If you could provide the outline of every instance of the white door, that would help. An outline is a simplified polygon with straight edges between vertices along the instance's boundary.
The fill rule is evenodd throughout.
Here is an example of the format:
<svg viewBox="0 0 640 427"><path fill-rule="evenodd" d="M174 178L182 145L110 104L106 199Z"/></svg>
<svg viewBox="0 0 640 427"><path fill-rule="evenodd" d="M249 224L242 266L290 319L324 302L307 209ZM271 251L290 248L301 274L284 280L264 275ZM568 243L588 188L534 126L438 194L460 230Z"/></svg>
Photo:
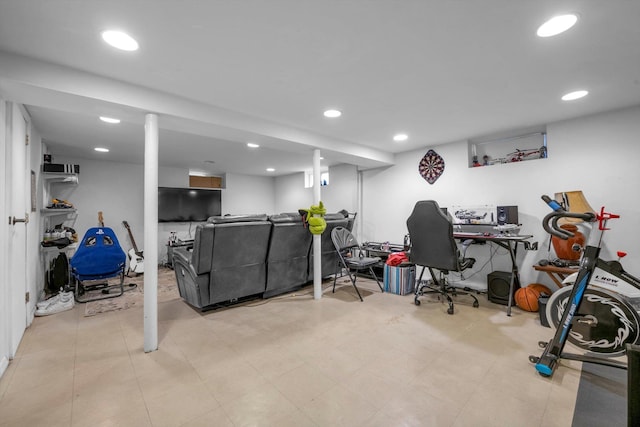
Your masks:
<svg viewBox="0 0 640 427"><path fill-rule="evenodd" d="M26 282L27 254L27 226L29 207L28 202L31 191L28 170L26 163L28 147L26 143L27 123L19 107L15 104L7 104L7 117L6 121L7 133L5 164L6 169L6 196L9 219L4 225L8 227L7 250L7 275L8 281L5 285L5 293L8 294L9 330L10 357L14 357L27 325L27 314L25 296L27 286Z"/></svg>

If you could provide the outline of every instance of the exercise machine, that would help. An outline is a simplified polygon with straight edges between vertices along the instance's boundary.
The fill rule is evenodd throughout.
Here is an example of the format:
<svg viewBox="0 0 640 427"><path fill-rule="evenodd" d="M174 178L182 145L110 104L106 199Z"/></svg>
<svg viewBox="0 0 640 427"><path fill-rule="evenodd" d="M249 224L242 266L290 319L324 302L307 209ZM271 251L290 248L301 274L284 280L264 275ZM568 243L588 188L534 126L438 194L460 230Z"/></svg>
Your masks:
<svg viewBox="0 0 640 427"><path fill-rule="evenodd" d="M603 207L599 214L566 212L559 203L545 195L541 197L554 211L543 218L543 228L552 235L562 239L568 239L573 234L559 227L558 221L563 218L577 218L593 225L583 252L578 272L567 277L563 282L568 285L553 293L547 304L547 318L556 329L554 336L549 342L542 341L537 344L544 349L540 356L528 356L539 374L546 377L552 376L560 359L575 360L626 369L627 362L619 357L625 355L627 344L637 344L640 340L640 280L623 270L621 261L605 261L599 258L602 240L608 221L620 216L605 212ZM567 341L581 349L581 354L565 352L564 348ZM618 252L620 259L626 254Z"/></svg>

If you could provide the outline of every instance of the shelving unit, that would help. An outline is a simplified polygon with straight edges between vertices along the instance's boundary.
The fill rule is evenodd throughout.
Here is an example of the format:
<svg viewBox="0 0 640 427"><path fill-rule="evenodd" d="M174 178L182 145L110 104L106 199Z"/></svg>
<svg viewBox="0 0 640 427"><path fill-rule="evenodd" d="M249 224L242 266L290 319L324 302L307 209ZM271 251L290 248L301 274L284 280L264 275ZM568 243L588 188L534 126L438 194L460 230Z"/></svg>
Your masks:
<svg viewBox="0 0 640 427"><path fill-rule="evenodd" d="M51 229L54 225L61 224L71 227L75 221L78 211L74 208L46 208L40 209L40 234L44 240L45 231ZM51 203L53 196L51 192L51 185L55 183L61 184L78 185L78 174L74 173L64 173L42 172L43 186L43 205L47 206ZM43 271L47 272L49 270L51 261L61 253L65 253L69 259L77 248L78 243L73 243L63 248L59 248L55 246L40 246Z"/></svg>
<svg viewBox="0 0 640 427"><path fill-rule="evenodd" d="M64 173L42 172L43 182L44 182L43 197L43 205L48 206L53 198L51 192L51 185L54 183L58 183L74 185L78 185L78 174L74 173ZM74 222L77 212L76 208L46 208L46 207L40 210L41 216L41 234L44 235L45 230L49 229L53 224L53 218L65 216L62 222Z"/></svg>

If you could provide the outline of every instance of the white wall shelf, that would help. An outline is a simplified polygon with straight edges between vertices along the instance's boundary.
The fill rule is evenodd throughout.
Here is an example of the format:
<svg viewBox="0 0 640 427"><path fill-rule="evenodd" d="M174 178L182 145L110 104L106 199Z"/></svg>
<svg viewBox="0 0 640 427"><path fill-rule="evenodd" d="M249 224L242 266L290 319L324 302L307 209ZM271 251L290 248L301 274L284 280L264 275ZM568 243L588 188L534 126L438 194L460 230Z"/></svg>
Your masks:
<svg viewBox="0 0 640 427"><path fill-rule="evenodd" d="M546 131L535 131L499 138L470 140L468 144L469 148L469 167L491 166L499 164L512 163L547 158L547 146Z"/></svg>
<svg viewBox="0 0 640 427"><path fill-rule="evenodd" d="M40 210L41 214L45 216L66 215L67 215L78 212L75 208L45 208Z"/></svg>
<svg viewBox="0 0 640 427"><path fill-rule="evenodd" d="M78 246L78 242L75 242L63 248L59 248L55 246L41 246L41 250L42 252L47 253L57 254L61 252L72 252L76 250Z"/></svg>
<svg viewBox="0 0 640 427"><path fill-rule="evenodd" d="M78 184L78 173L68 173L46 172L42 172L43 179L49 182L57 182L73 184Z"/></svg>

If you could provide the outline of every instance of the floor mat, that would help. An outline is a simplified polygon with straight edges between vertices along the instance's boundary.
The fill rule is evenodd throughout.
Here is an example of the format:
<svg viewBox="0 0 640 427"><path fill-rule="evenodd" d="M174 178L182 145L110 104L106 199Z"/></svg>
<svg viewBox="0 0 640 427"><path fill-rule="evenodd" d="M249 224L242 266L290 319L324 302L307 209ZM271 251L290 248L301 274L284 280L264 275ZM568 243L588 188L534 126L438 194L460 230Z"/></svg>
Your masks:
<svg viewBox="0 0 640 427"><path fill-rule="evenodd" d="M139 275L131 278L125 276L125 293L121 296L93 301L86 303L84 316L87 317L93 316L101 313L128 309L132 307L142 306L144 301L144 275ZM158 273L158 302L163 302L179 298L179 294L173 270L166 268L159 268ZM133 288L131 285L138 285Z"/></svg>
<svg viewBox="0 0 640 427"><path fill-rule="evenodd" d="M627 370L589 363L583 364L572 425L574 427L622 427L627 426Z"/></svg>

